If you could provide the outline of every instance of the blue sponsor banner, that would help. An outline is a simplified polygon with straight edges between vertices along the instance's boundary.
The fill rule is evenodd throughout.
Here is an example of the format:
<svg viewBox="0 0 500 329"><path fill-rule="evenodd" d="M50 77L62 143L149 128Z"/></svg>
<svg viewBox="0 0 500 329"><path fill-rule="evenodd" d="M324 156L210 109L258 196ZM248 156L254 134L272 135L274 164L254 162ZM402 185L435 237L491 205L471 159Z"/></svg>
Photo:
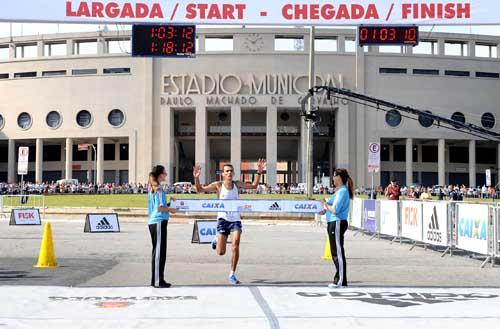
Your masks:
<svg viewBox="0 0 500 329"><path fill-rule="evenodd" d="M318 213L323 210L323 206L320 201L312 200L212 200L188 199L180 200L181 199L173 201L171 206L177 209L178 212L229 212L252 213L309 213L313 214Z"/></svg>
<svg viewBox="0 0 500 329"><path fill-rule="evenodd" d="M377 227L376 220L377 222L376 215L376 200L364 200L363 205L364 230L374 233L376 232Z"/></svg>

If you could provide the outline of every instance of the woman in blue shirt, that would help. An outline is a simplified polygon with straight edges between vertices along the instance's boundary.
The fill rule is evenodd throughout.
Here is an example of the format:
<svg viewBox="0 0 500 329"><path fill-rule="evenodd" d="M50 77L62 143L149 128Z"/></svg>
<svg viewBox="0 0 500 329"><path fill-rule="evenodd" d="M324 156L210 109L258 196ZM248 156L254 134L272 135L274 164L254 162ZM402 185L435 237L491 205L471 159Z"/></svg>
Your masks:
<svg viewBox="0 0 500 329"><path fill-rule="evenodd" d="M153 168L149 176L149 181L150 187L148 195L148 211L149 219L148 223L152 241L152 273L151 286L158 288L168 288L172 285L164 280L164 271L166 258L167 240L167 227L170 213L175 213L175 209L169 207L167 200L166 194L161 188L160 184L165 181L167 175L163 166L159 165Z"/></svg>
<svg viewBox="0 0 500 329"><path fill-rule="evenodd" d="M336 188L334 194L328 199L323 200L326 212L327 228L329 239L331 252L334 264L336 268L336 272L333 283L328 285L329 288L347 287L346 261L344 247L344 235L348 227L348 218L350 201L353 197L353 182L346 169L336 169L333 175L334 184Z"/></svg>

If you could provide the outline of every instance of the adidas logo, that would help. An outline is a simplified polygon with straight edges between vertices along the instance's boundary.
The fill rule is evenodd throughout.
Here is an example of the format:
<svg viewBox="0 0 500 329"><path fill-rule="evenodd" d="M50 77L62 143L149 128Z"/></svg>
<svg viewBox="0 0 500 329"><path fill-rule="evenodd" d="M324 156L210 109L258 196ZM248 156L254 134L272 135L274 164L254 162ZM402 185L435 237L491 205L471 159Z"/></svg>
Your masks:
<svg viewBox="0 0 500 329"><path fill-rule="evenodd" d="M440 231L436 208L434 205L433 211L429 225L427 234L427 238L429 241L440 242L442 241L442 235Z"/></svg>
<svg viewBox="0 0 500 329"><path fill-rule="evenodd" d="M105 217L96 225L96 229L99 230L112 230L113 228L113 227Z"/></svg>
<svg viewBox="0 0 500 329"><path fill-rule="evenodd" d="M281 211L281 208L277 202L273 203L269 208L269 210L274 211Z"/></svg>

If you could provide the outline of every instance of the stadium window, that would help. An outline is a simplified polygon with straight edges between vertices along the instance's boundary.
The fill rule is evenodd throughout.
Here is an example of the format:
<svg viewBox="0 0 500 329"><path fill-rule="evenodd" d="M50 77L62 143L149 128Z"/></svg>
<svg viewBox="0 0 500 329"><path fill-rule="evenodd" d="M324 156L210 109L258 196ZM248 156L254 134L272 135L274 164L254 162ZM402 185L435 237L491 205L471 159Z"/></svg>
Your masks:
<svg viewBox="0 0 500 329"><path fill-rule="evenodd" d="M120 160L123 161L129 160L129 144L120 144Z"/></svg>
<svg viewBox="0 0 500 329"><path fill-rule="evenodd" d="M8 146L6 145L0 145L0 163L7 163L8 161Z"/></svg>
<svg viewBox="0 0 500 329"><path fill-rule="evenodd" d="M399 126L402 121L402 117L399 111L394 109L389 111L388 111L385 116L385 120L387 124L391 127L395 128L395 127Z"/></svg>
<svg viewBox="0 0 500 329"><path fill-rule="evenodd" d="M407 74L407 69L403 68L379 68L379 73L384 74Z"/></svg>
<svg viewBox="0 0 500 329"><path fill-rule="evenodd" d="M469 161L469 151L468 147L454 147L450 146L449 149L449 159L450 163L468 163Z"/></svg>
<svg viewBox="0 0 500 329"><path fill-rule="evenodd" d="M205 39L205 51L209 52L210 51L233 51L234 49L234 45L233 36L206 36Z"/></svg>
<svg viewBox="0 0 500 329"><path fill-rule="evenodd" d="M436 55L437 43L436 41L420 41L418 45L414 47L413 48L413 54Z"/></svg>
<svg viewBox="0 0 500 329"><path fill-rule="evenodd" d="M4 118L0 113L0 130L3 129L5 122Z"/></svg>
<svg viewBox="0 0 500 329"><path fill-rule="evenodd" d="M438 69L413 69L413 74L416 75L439 75L440 73Z"/></svg>
<svg viewBox="0 0 500 329"><path fill-rule="evenodd" d="M466 56L468 47L467 43L458 41L445 41L445 55L448 56Z"/></svg>
<svg viewBox="0 0 500 329"><path fill-rule="evenodd" d="M124 114L121 110L117 109L113 109L108 115L108 122L114 127L120 127L124 124L125 118Z"/></svg>
<svg viewBox="0 0 500 329"><path fill-rule="evenodd" d="M274 50L277 51L304 51L304 40L303 36L284 36L276 35L274 41Z"/></svg>
<svg viewBox="0 0 500 329"><path fill-rule="evenodd" d="M484 129L492 129L495 125L495 118L493 114L488 112L486 113L484 113L481 118L481 123Z"/></svg>
<svg viewBox="0 0 500 329"><path fill-rule="evenodd" d="M118 54L131 53L131 40L129 39L119 39L115 40L108 40L106 41L107 47L107 52L110 54Z"/></svg>
<svg viewBox="0 0 500 329"><path fill-rule="evenodd" d="M37 77L37 72L20 72L18 73L14 73L14 78L24 78Z"/></svg>
<svg viewBox="0 0 500 329"><path fill-rule="evenodd" d="M356 49L357 45L355 40L353 39L345 39L345 52L356 52Z"/></svg>
<svg viewBox="0 0 500 329"><path fill-rule="evenodd" d="M42 74L43 77L58 76L65 76L67 72L66 70L61 70L57 71L43 71Z"/></svg>
<svg viewBox="0 0 500 329"><path fill-rule="evenodd" d="M115 144L105 144L104 147L104 160L107 161L114 161L115 159Z"/></svg>
<svg viewBox="0 0 500 329"><path fill-rule="evenodd" d="M62 119L60 113L56 111L51 111L47 114L46 118L46 122L47 126L54 129L58 128L61 124L62 123Z"/></svg>
<svg viewBox="0 0 500 329"><path fill-rule="evenodd" d="M8 46L6 47L0 47L0 60L8 60L9 58L9 48Z"/></svg>
<svg viewBox="0 0 500 329"><path fill-rule="evenodd" d="M96 75L97 73L97 69L76 69L72 70L72 75Z"/></svg>
<svg viewBox="0 0 500 329"><path fill-rule="evenodd" d="M476 72L475 75L476 77L481 78L491 78L498 79L500 78L500 74L499 73L487 72Z"/></svg>
<svg viewBox="0 0 500 329"><path fill-rule="evenodd" d="M129 74L131 73L131 69L129 68L105 68L103 71L104 74Z"/></svg>
<svg viewBox="0 0 500 329"><path fill-rule="evenodd" d="M434 122L434 119L433 119L428 116L424 114L420 114L418 117L418 120L421 126L425 128L428 128L432 126ZM432 112L428 111L424 111L424 113L432 114Z"/></svg>
<svg viewBox="0 0 500 329"><path fill-rule="evenodd" d="M497 56L497 45L487 44L483 44L477 43L475 46L475 56L477 57L490 58L496 58Z"/></svg>
<svg viewBox="0 0 500 329"><path fill-rule="evenodd" d="M18 45L16 46L15 57L18 58L32 58L37 57L38 53L38 48L36 44L28 44L24 45Z"/></svg>
<svg viewBox="0 0 500 329"><path fill-rule="evenodd" d="M3 73L1 74L0 75L0 79L8 79L9 78L9 74L7 73Z"/></svg>
<svg viewBox="0 0 500 329"><path fill-rule="evenodd" d="M400 46L380 46L379 49L379 53L390 53L401 54L402 52L402 47Z"/></svg>
<svg viewBox="0 0 500 329"><path fill-rule="evenodd" d="M72 154L73 157L73 161L88 161L88 152L87 150L81 151L78 150L78 145L73 145ZM93 154L93 151L92 152Z"/></svg>
<svg viewBox="0 0 500 329"><path fill-rule="evenodd" d="M386 144L382 144L381 147L381 161L386 161L384 162L390 161L390 146Z"/></svg>
<svg viewBox="0 0 500 329"><path fill-rule="evenodd" d="M393 145L393 161L398 162L402 162L406 161L406 146L404 145Z"/></svg>
<svg viewBox="0 0 500 329"><path fill-rule="evenodd" d="M30 114L26 112L24 112L19 115L17 121L19 129L20 128L24 130L28 129L31 127L32 123L32 119Z"/></svg>
<svg viewBox="0 0 500 329"><path fill-rule="evenodd" d="M315 40L315 50L319 52L334 52L338 51L338 49L337 38L333 37L317 37Z"/></svg>
<svg viewBox="0 0 500 329"><path fill-rule="evenodd" d="M46 43L44 46L44 56L48 57L55 56L66 56L67 54L67 45L68 44L59 42L57 43Z"/></svg>
<svg viewBox="0 0 500 329"><path fill-rule="evenodd" d="M62 148L61 145L44 145L43 148L43 161L52 162L57 162L61 161L61 152Z"/></svg>
<svg viewBox="0 0 500 329"><path fill-rule="evenodd" d="M476 151L476 163L481 164L487 164L496 165L496 157L497 153L495 148L477 148Z"/></svg>
<svg viewBox="0 0 500 329"><path fill-rule="evenodd" d="M83 128L86 128L90 126L92 122L92 116L90 112L86 110L81 110L83 111L78 112L76 119L78 125Z"/></svg>
<svg viewBox="0 0 500 329"><path fill-rule="evenodd" d="M466 71L449 70L445 70L445 75L448 76L468 77L470 77L470 72Z"/></svg>
<svg viewBox="0 0 500 329"><path fill-rule="evenodd" d="M457 122L458 123L464 124L466 121L465 115L463 113L459 112L456 112L452 114L451 119L452 120ZM461 125L459 124L457 125L453 125L457 128L461 127Z"/></svg>
<svg viewBox="0 0 500 329"><path fill-rule="evenodd" d="M435 146L422 145L422 162L427 163L436 163L438 160L438 148L439 147Z"/></svg>
<svg viewBox="0 0 500 329"><path fill-rule="evenodd" d="M80 41L76 41L74 44L74 54L77 55L93 55L97 54L97 40L84 40Z"/></svg>

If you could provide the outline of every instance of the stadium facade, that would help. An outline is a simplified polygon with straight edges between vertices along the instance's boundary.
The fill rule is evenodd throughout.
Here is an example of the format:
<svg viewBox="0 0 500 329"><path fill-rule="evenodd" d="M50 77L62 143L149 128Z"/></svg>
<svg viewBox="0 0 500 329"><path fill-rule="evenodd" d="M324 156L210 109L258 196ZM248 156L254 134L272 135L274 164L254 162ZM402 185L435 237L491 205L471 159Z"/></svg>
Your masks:
<svg viewBox="0 0 500 329"><path fill-rule="evenodd" d="M192 165L202 164L204 179L215 180L222 163L232 162L243 179L251 179L257 158L266 158L269 166L263 179L267 184L304 182L304 137L299 104L307 88L309 34L307 29L245 28L218 28L198 30L198 56L190 59L167 59L133 58L126 53L130 40L129 32L106 32L28 36L0 39L0 181L17 182L16 166L18 146L30 146L29 181L40 181L75 178L82 181L95 179L99 182L145 182L151 165L159 163L167 166L170 182L192 180ZM316 38L317 55L316 62L317 83L347 88L376 97L409 105L451 118L475 124L498 132L497 117L500 113L500 38L480 35L422 33L419 47L356 47L354 29L319 29ZM456 183L476 186L485 183L485 169L492 169L494 183L500 166L500 147L498 143L479 139L463 133L438 127L424 118L413 120L401 113L377 111L342 99L318 96L319 118L314 134L314 175L329 177L335 167L346 167L352 172L357 186L370 186L371 177L367 170L367 150L369 142L380 142L382 146L381 172L375 176L375 184L385 184L393 177L403 184L421 183L426 185ZM97 150L81 151L78 144L93 144Z"/></svg>

